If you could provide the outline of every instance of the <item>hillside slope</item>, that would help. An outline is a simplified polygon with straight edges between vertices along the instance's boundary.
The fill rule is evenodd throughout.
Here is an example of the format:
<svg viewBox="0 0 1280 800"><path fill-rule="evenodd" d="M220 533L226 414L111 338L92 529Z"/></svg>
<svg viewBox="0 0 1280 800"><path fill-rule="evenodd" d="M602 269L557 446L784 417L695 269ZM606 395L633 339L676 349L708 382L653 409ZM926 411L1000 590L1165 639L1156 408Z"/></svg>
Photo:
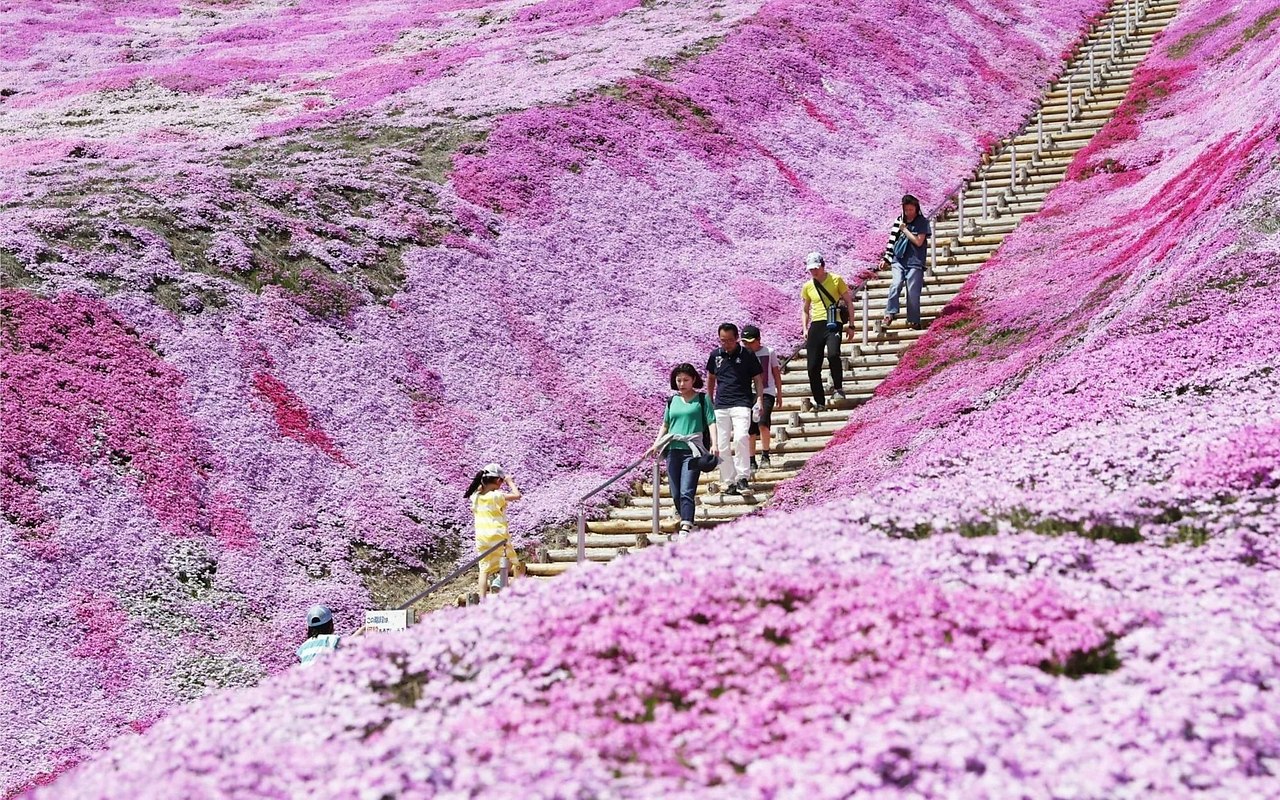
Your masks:
<svg viewBox="0 0 1280 800"><path fill-rule="evenodd" d="M702 355L717 321L755 319L778 340L794 326L797 253L823 246L844 268L874 253L903 187L935 203L987 141L1014 126L1101 0L853 7L838 2L430 2L179 3L160 1L92 8L76 3L11 4L0 11L0 131L0 341L5 357L0 457L0 619L12 635L0 661L0 729L13 744L0 754L0 791L48 779L121 730L144 729L173 704L216 686L251 684L290 662L301 608L324 599L347 621L368 600L360 572L448 557L467 543L461 491L475 465L500 459L530 490L516 521L522 534L567 516L570 500L648 443L668 363ZM917 58L919 29L929 30L929 58Z"/></svg>
<svg viewBox="0 0 1280 800"><path fill-rule="evenodd" d="M808 468L790 502L845 496L821 506L773 512L683 543L632 555L631 568L587 567L552 584L527 586L484 609L447 611L408 634L368 639L311 671L297 670L190 705L36 796L127 796L158 787L191 797L259 792L287 796L411 796L834 797L1007 797L1011 785L1028 798L1271 797L1280 792L1279 512L1280 397L1275 385L1280 121L1275 115L1277 13L1258 3L1232 9L1191 1L1163 39L1109 132L1077 162L1077 180L1054 193L1040 219L1015 233L961 303L913 354L914 362L866 408L844 443Z"/></svg>

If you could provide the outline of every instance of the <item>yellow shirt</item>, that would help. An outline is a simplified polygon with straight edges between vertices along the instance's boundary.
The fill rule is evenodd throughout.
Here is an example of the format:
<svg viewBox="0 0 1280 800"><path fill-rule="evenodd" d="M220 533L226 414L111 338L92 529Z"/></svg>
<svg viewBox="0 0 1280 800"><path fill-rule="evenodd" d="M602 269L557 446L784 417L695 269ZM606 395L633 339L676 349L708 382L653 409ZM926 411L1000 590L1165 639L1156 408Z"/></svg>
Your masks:
<svg viewBox="0 0 1280 800"><path fill-rule="evenodd" d="M802 303L807 300L810 305L810 321L825 321L827 317L827 307L831 304L815 286L813 280L809 279L803 284L801 293ZM840 275L827 271L822 285L837 303L848 290L846 282Z"/></svg>
<svg viewBox="0 0 1280 800"><path fill-rule="evenodd" d="M508 523L506 513L507 502L505 494L501 489L484 492L478 492L472 496L471 502L474 515L475 529L477 540L492 543L508 535Z"/></svg>

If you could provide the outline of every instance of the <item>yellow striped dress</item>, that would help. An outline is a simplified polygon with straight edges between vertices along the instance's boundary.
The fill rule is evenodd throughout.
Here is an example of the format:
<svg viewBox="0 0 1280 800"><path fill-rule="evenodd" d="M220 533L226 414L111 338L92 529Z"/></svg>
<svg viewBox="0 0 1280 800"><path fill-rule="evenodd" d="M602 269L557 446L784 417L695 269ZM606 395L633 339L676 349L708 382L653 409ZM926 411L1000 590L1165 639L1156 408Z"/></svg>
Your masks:
<svg viewBox="0 0 1280 800"><path fill-rule="evenodd" d="M520 562L515 550L509 542L509 528L506 514L507 500L504 492L500 488L486 492L478 492L471 497L471 504L474 516L477 552L482 552L495 545L504 539L508 540L505 551L513 569ZM499 548L481 561L481 569L486 573L497 573L500 568L500 560L503 550Z"/></svg>

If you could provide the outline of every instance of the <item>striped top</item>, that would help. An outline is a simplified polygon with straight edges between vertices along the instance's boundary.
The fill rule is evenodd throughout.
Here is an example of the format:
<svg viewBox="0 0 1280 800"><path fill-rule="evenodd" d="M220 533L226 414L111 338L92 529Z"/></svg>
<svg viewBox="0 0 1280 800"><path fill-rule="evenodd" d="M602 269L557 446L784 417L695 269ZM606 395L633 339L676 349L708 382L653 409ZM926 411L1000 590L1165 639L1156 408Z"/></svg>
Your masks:
<svg viewBox="0 0 1280 800"><path fill-rule="evenodd" d="M301 665L307 666L314 662L320 656L331 652L337 649L340 639L339 635L327 634L308 638L296 651Z"/></svg>
<svg viewBox="0 0 1280 800"><path fill-rule="evenodd" d="M893 223L882 258L884 262L891 264L895 263L894 248L895 244L902 235L905 224L901 214ZM927 239L930 232L930 227L926 218L924 230ZM910 249L918 250L923 254L923 245L918 248L909 245ZM923 256L917 259L903 259L906 260L917 260L923 265ZM918 214L916 220L923 219Z"/></svg>
<svg viewBox="0 0 1280 800"><path fill-rule="evenodd" d="M500 489L484 492L478 492L471 497L477 539L495 539L508 536L508 522L506 514L507 502L505 493Z"/></svg>

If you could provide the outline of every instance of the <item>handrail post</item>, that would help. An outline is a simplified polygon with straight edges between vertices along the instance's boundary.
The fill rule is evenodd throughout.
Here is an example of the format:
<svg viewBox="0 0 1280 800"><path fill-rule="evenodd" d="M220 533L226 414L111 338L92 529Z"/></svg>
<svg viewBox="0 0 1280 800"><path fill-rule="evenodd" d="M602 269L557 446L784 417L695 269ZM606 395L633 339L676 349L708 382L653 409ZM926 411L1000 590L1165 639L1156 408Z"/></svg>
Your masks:
<svg viewBox="0 0 1280 800"><path fill-rule="evenodd" d="M1043 127L1044 109L1042 104L1037 110L1036 135L1036 155L1042 154L1043 148Z"/></svg>
<svg viewBox="0 0 1280 800"><path fill-rule="evenodd" d="M510 568L510 560L507 556L505 546L500 559L499 586L502 590L507 587L508 583Z"/></svg>
<svg viewBox="0 0 1280 800"><path fill-rule="evenodd" d="M964 230L965 214L964 210L965 204L965 193L966 185L963 181L957 193L958 222L957 237L957 242L964 234Z"/></svg>
<svg viewBox="0 0 1280 800"><path fill-rule="evenodd" d="M1116 27L1114 17L1109 22L1109 35L1110 39L1109 58L1109 62L1114 62L1116 55Z"/></svg>
<svg viewBox="0 0 1280 800"><path fill-rule="evenodd" d="M585 504L581 504L579 508L577 526L577 561L580 565L586 558L585 549L586 523L586 513Z"/></svg>
<svg viewBox="0 0 1280 800"><path fill-rule="evenodd" d="M1094 51L1091 45L1088 54L1089 82L1089 89L1094 91L1096 82L1095 77L1095 62Z"/></svg>
<svg viewBox="0 0 1280 800"><path fill-rule="evenodd" d="M929 274L932 276L936 274L937 268L937 250L936 219L929 221L930 247L930 263Z"/></svg>
<svg viewBox="0 0 1280 800"><path fill-rule="evenodd" d="M652 469L652 526L653 542L657 543L660 532L660 470L659 461L655 458ZM678 498L673 496L673 502L678 504Z"/></svg>
<svg viewBox="0 0 1280 800"><path fill-rule="evenodd" d="M869 345L869 333L868 329L869 313L869 281L864 281L862 288L861 319L862 332L861 330L861 341L864 346Z"/></svg>
<svg viewBox="0 0 1280 800"><path fill-rule="evenodd" d="M1074 121L1074 76L1068 76L1067 87L1067 123L1069 124Z"/></svg>
<svg viewBox="0 0 1280 800"><path fill-rule="evenodd" d="M1016 143L1011 141L1010 148L1011 163L1010 170L1010 190L1013 191L1013 187L1017 182L1017 158Z"/></svg>
<svg viewBox="0 0 1280 800"><path fill-rule="evenodd" d="M988 182L987 175L984 171L981 184L981 203L982 211L981 218L984 223L988 218Z"/></svg>

